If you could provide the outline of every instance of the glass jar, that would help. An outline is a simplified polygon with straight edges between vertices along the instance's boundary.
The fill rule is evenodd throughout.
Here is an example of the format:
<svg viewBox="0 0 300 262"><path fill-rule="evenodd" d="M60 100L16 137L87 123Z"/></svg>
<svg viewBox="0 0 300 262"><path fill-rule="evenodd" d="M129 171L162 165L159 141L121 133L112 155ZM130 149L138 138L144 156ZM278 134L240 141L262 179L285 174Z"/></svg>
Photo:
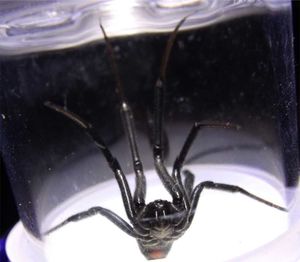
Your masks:
<svg viewBox="0 0 300 262"><path fill-rule="evenodd" d="M44 1L40 3L24 2L1 4L1 39L0 44L1 66L0 122L1 134L1 152L16 200L21 221L12 232L8 242L8 251L11 261L22 261L26 255L16 250L31 250L30 257L40 261L91 261L138 258L141 262L144 258L139 250L135 237L129 236L124 228L132 226L123 202L130 201L135 219L143 215L136 198L122 196L116 177L128 181L132 196L136 189L133 155L135 141L146 179L146 204L160 199L176 203L176 193L186 194L184 200L196 199L197 184L213 180L215 186L205 186L195 210L189 212L195 215L192 224L174 244L166 259L171 262L187 258L208 261L240 260L245 261L293 261L300 256L298 246L300 241L295 233L299 229L298 170L298 141L295 81L290 1L219 1L215 0L191 1L165 0L137 1ZM182 183L191 184L191 172L195 177L194 187L188 186L182 189L181 181L172 176L174 161L181 153L192 126L196 123L203 124L192 142L182 167ZM93 207L102 207L110 210L123 219L120 226L112 217L112 212L105 216L86 212L87 218L74 217L79 221L53 229L71 216L88 210ZM288 209L284 211L258 201L241 190L231 195L235 185L270 203ZM179 211L164 219L160 216L157 221L171 226L177 216L184 214ZM162 159L168 173L166 179L158 169L157 158ZM159 87L158 78L165 84L164 97L155 92ZM124 175L118 174L117 165L110 161L110 154L117 160ZM174 37L173 46L165 51L169 37ZM109 37L105 42L100 23ZM158 258L164 254L157 250L153 258ZM135 131L135 140L130 140L131 130ZM132 121L130 113L125 113L127 106L132 110ZM29 240L18 245L17 239ZM164 106L158 107L160 97ZM223 184L232 185L228 190ZM164 205L161 212L168 212ZM178 32L174 33L181 20ZM162 154L156 152L158 146Z"/></svg>

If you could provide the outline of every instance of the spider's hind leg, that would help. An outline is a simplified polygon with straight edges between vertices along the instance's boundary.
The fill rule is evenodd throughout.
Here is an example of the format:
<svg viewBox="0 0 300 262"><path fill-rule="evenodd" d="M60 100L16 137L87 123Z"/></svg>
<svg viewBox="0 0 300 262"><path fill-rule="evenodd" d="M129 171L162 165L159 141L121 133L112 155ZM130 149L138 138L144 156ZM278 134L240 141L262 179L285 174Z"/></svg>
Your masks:
<svg viewBox="0 0 300 262"><path fill-rule="evenodd" d="M285 208L264 199L255 195L240 187L235 185L226 184L220 183L216 183L212 181L204 181L197 185L193 190L191 194L190 201L191 205L189 210L184 220L178 225L176 229L180 231L184 229L185 230L187 230L191 224L193 220L196 210L200 196L203 191L203 189L208 189L219 190L228 192L233 193L240 193L255 200L273 208L275 208L281 211L287 212L288 210Z"/></svg>
<svg viewBox="0 0 300 262"><path fill-rule="evenodd" d="M107 209L100 207L93 207L85 211L81 212L71 216L59 224L49 230L45 232L45 236L50 234L71 222L77 222L82 220L93 216L99 214L105 217L113 223L123 231L129 235L133 237L137 237L137 234L129 224L124 220L113 212Z"/></svg>

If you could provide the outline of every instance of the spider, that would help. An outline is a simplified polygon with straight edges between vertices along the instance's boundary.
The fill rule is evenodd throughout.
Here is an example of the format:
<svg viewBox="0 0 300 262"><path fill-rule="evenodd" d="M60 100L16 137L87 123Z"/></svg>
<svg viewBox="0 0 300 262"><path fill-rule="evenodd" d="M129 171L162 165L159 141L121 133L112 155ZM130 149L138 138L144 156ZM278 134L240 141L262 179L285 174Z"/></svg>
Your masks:
<svg viewBox="0 0 300 262"><path fill-rule="evenodd" d="M238 186L234 185L204 181L194 187L194 174L187 170L182 171L183 164L190 149L199 131L204 128L209 127L231 128L236 126L229 123L207 123L195 122L191 128L181 149L174 163L172 173L168 172L164 162L164 134L163 130L164 120L164 106L166 83L166 70L170 54L176 35L188 16L185 16L177 25L169 37L162 59L159 76L154 89L153 145L152 146L155 169L165 188L172 197L172 202L159 199L149 203L145 204L146 190L146 180L136 141L133 112L124 94L113 50L104 28L100 25L109 54L110 64L115 77L116 85L115 91L119 101L119 107L124 129L129 143L136 183L134 194L132 195L126 178L117 159L112 154L99 134L93 129L92 125L88 123L79 116L63 107L48 101L43 104L49 108L58 112L78 124L94 142L101 151L114 175L120 189L124 207L131 225L111 210L97 206L71 216L64 221L49 230L44 234L49 234L71 222L76 222L95 215L99 214L105 217L130 236L135 238L142 253L148 259L157 259L166 257L172 246L173 242L182 236L188 229L192 223L199 199L203 189L211 189L243 194L255 200L282 211L287 211L287 209L259 197Z"/></svg>

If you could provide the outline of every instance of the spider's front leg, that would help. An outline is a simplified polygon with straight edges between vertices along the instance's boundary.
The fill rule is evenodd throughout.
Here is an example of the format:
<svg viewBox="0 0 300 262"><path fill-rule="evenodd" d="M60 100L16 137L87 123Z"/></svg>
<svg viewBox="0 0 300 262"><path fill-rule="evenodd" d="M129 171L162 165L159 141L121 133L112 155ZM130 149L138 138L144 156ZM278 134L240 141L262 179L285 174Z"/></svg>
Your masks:
<svg viewBox="0 0 300 262"><path fill-rule="evenodd" d="M51 109L60 113L70 119L76 123L85 130L88 135L92 138L96 145L102 152L109 166L114 174L121 192L122 198L126 213L130 221L135 225L135 221L136 211L133 202L132 197L128 183L126 178L119 164L118 160L114 157L97 132L93 129L91 125L87 123L82 119L74 113L62 107L51 102L48 101L43 104ZM102 214L112 221L114 223L120 227L123 231L130 232L130 226L123 220L111 211L104 209L100 207L96 207L84 212L80 213L69 218L56 227L59 228L64 225L72 221L77 221L81 219L95 214L95 211L97 211L96 213Z"/></svg>
<svg viewBox="0 0 300 262"><path fill-rule="evenodd" d="M114 174L121 192L122 197L124 206L128 217L131 222L134 222L136 213L133 203L132 197L128 183L126 178L122 170L118 161L112 154L106 145L101 137L93 128L90 124L86 122L76 114L68 110L61 106L55 104L49 101L45 101L44 105L53 110L63 115L73 121L86 131L86 134L91 137L95 144L102 152L109 166Z"/></svg>
<svg viewBox="0 0 300 262"><path fill-rule="evenodd" d="M194 13L191 13L179 21L172 33L168 39L162 59L160 69L159 76L156 82L154 89L154 102L153 137L153 154L155 167L158 174L164 186L169 193L172 197L174 203L183 203L185 209L187 210L188 206L187 199L185 196L184 191L181 184L177 183L174 178L170 176L165 165L164 160L164 155L165 151L164 146L164 133L163 131L165 107L166 78L166 72L168 63L174 42L177 34L180 28L189 16Z"/></svg>
<svg viewBox="0 0 300 262"><path fill-rule="evenodd" d="M132 112L131 107L127 100L125 95L120 77L119 71L112 46L103 26L100 23L100 27L104 37L107 49L108 49L111 68L114 75L115 80L116 84L115 88L115 92L119 100L119 105L120 115L122 119L123 127L125 131L129 143L130 149L136 181L136 188L134 194L134 200L133 200L135 207L137 210L141 208L145 205L146 187L146 181L143 169L143 166L140 158L136 141L134 117Z"/></svg>

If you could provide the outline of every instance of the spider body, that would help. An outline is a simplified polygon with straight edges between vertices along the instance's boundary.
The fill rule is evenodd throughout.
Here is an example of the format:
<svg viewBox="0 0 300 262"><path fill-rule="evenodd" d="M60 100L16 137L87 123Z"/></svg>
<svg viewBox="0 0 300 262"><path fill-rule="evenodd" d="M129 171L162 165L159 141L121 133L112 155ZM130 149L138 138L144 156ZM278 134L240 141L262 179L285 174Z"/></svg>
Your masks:
<svg viewBox="0 0 300 262"><path fill-rule="evenodd" d="M176 234L176 227L179 223L181 219L181 211L172 203L168 201L164 200L156 200L149 203L143 208L138 216L138 223L142 228L146 229L146 233L149 239L145 239L137 240L141 251L146 257L153 259L166 257L175 239L177 239Z"/></svg>
<svg viewBox="0 0 300 262"><path fill-rule="evenodd" d="M137 240L140 250L147 259L156 259L166 257L172 246L173 242L182 236L191 225L201 193L205 189L221 190L233 193L240 193L281 211L286 211L286 209L261 198L237 186L206 181L194 186L194 174L187 169L182 170L185 159L199 131L203 128L234 128L234 125L227 123L207 123L195 122L188 133L182 148L174 162L172 173L167 170L164 161L164 131L163 126L164 122L165 78L165 74L170 53L177 32L188 16L179 22L168 40L165 52L163 56L159 76L154 88L153 131L153 142L152 147L155 170L165 188L171 196L172 201L158 199L147 204L145 203L146 191L146 179L139 155L135 134L134 119L131 108L124 94L113 50L103 27L100 25L109 53L110 62L116 81L116 94L119 99L119 108L124 130L129 143L136 183L134 194L132 195L125 175L117 159L112 154L99 134L95 131L91 125L74 113L60 106L48 101L43 104L49 108L56 111L78 124L94 142L105 158L107 163L114 175L120 190L124 207L130 224L111 210L98 206L73 215L46 232L47 235L71 222L76 222L91 216L99 214L105 217L127 234Z"/></svg>
<svg viewBox="0 0 300 262"><path fill-rule="evenodd" d="M164 200L155 200L155 201L148 203L142 210L138 216L138 221L141 226L151 232L151 235L155 235L158 239L162 239L166 233L163 233L164 230L168 231L169 226L174 227L177 223L175 216L180 211L174 205L174 204L168 201ZM162 231L160 235L160 230Z"/></svg>

